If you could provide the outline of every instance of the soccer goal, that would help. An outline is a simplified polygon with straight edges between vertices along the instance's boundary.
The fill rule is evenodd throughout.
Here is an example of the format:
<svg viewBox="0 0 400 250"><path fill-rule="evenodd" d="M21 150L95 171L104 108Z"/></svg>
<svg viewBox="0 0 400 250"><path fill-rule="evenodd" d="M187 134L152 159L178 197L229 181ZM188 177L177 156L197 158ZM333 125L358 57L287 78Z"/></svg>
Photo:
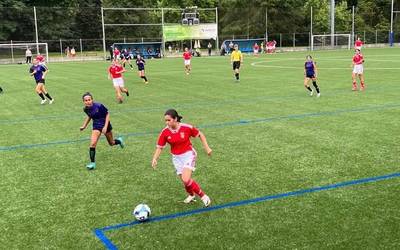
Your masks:
<svg viewBox="0 0 400 250"><path fill-rule="evenodd" d="M350 51L351 45L351 35L349 34L336 34L334 35L326 34L324 35L312 35L311 40L311 50L315 50L336 49L349 49Z"/></svg>
<svg viewBox="0 0 400 250"><path fill-rule="evenodd" d="M9 44L0 44L0 64L19 64L26 63L26 52L28 48L32 54L32 61L39 53L45 56L46 63L48 60L48 43L11 43Z"/></svg>

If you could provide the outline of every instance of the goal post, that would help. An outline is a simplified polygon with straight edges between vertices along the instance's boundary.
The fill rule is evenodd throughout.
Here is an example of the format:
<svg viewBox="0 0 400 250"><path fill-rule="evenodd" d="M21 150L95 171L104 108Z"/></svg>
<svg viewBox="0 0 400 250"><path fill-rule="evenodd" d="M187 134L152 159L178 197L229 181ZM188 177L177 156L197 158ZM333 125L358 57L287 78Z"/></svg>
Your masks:
<svg viewBox="0 0 400 250"><path fill-rule="evenodd" d="M329 34L325 34L323 35L312 35L311 38L311 50L318 50L337 49L351 49L351 34L335 34L333 35Z"/></svg>
<svg viewBox="0 0 400 250"><path fill-rule="evenodd" d="M45 56L46 63L49 59L48 52L48 43L10 43L8 44L0 44L0 64L22 64L26 62L26 51L29 47L32 53L32 59L39 53Z"/></svg>

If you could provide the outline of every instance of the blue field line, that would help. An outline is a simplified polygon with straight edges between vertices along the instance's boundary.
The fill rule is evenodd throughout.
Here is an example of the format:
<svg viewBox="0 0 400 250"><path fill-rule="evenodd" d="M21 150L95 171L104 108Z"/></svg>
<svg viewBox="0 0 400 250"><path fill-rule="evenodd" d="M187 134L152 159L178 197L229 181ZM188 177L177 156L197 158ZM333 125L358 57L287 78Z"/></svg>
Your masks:
<svg viewBox="0 0 400 250"><path fill-rule="evenodd" d="M201 129L206 128L216 128L251 124L263 122L270 122L283 120L300 119L311 117L316 117L338 115L346 113L362 112L380 110L395 108L400 107L400 104L389 104L385 105L371 107L365 107L349 109L343 109L331 111L318 112L314 113L294 114L283 116L260 118L248 120L242 120L226 122L201 125L197 127ZM82 139L70 140L64 140L45 143L33 144L27 144L8 146L0 146L0 151L9 151L21 149L25 149L43 147L57 145L77 143L87 141L90 139L88 138L80 138ZM156 129L142 132L136 132L124 134L120 134L119 136L128 137L135 137L158 134L161 130L154 130Z"/></svg>
<svg viewBox="0 0 400 250"><path fill-rule="evenodd" d="M101 241L107 249L117 249L116 245L115 245L103 234L108 231L115 230L127 227L131 227L136 225L168 220L212 211L229 208L253 204L265 201L297 196L322 191L363 184L380 181L396 178L400 177L400 172L390 174L359 179L347 181L304 189L266 196L245 200L227 203L199 209L191 210L183 212L161 216L154 217L143 223L136 221L103 227L104 228L96 229L94 230L95 234Z"/></svg>

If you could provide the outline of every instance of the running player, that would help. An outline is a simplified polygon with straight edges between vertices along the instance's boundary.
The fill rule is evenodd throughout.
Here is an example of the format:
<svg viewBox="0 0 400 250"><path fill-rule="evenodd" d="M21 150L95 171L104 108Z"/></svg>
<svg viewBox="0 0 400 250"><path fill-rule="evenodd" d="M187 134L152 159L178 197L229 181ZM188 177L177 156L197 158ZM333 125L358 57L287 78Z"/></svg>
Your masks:
<svg viewBox="0 0 400 250"><path fill-rule="evenodd" d="M115 46L114 48L113 55L114 60L119 60L120 58L120 52L118 48L118 47Z"/></svg>
<svg viewBox="0 0 400 250"><path fill-rule="evenodd" d="M363 43L360 38L359 36L355 42L355 46L354 44L355 49L357 49L361 51L363 44Z"/></svg>
<svg viewBox="0 0 400 250"><path fill-rule="evenodd" d="M35 89L36 93L40 96L41 100L41 104L45 104L46 100L45 95L49 100L49 104L53 104L54 99L50 96L45 87L45 78L48 72L49 71L45 65L40 65L37 59L33 59L33 65L31 66L30 71L29 70L31 76L34 76L36 83L37 84Z"/></svg>
<svg viewBox="0 0 400 250"><path fill-rule="evenodd" d="M352 78L353 84L352 89L353 91L357 91L357 74L360 80L360 91L363 91L365 88L363 69L364 58L359 49L356 49L355 51L355 55L353 56L352 63L353 70L352 74Z"/></svg>
<svg viewBox="0 0 400 250"><path fill-rule="evenodd" d="M239 72L240 66L243 62L243 56L241 52L238 48L238 44L235 44L234 46L234 50L231 55L231 62L233 66L233 70L235 75L236 80L239 81Z"/></svg>
<svg viewBox="0 0 400 250"><path fill-rule="evenodd" d="M124 146L123 138L119 137L113 140L112 126L110 122L110 116L107 108L103 104L94 102L93 97L88 91L81 97L84 103L84 107L83 111L87 114L87 116L83 124L80 128L80 131L82 131L88 126L89 122L93 119L93 128L91 136L90 148L89 149L90 163L86 167L90 170L95 169L96 165L95 161L96 147L98 141L101 135L104 134L110 146L119 145L122 149Z"/></svg>
<svg viewBox="0 0 400 250"><path fill-rule="evenodd" d="M185 70L186 74L189 75L191 70L191 58L192 56L188 48L186 47L184 52L183 54Z"/></svg>
<svg viewBox="0 0 400 250"><path fill-rule="evenodd" d="M313 90L310 86L309 83L310 80L312 80L313 85L317 93L317 97L320 97L320 90L318 85L317 84L317 68L315 63L313 60L311 55L306 56L306 60L304 66L304 77L305 75L304 81L304 85L306 89L310 91L310 96L313 96L314 91Z"/></svg>
<svg viewBox="0 0 400 250"><path fill-rule="evenodd" d="M125 68L125 67L127 61L130 66L133 71L133 65L132 67L130 53L127 49L124 49L122 52L122 56L123 60L122 58L123 67Z"/></svg>
<svg viewBox="0 0 400 250"><path fill-rule="evenodd" d="M112 60L112 64L108 69L108 79L113 81L113 85L116 92L117 100L119 103L123 103L123 98L121 92L126 93L127 97L129 94L128 89L124 87L124 80L122 76L122 73L126 71L123 67L119 64L117 59Z"/></svg>
<svg viewBox="0 0 400 250"><path fill-rule="evenodd" d="M157 161L163 149L166 145L167 142L171 147L172 160L176 170L177 176L178 174L189 196L184 201L184 203L189 203L195 200L195 195L199 195L205 206L209 206L211 202L210 198L204 193L196 181L192 179L192 173L195 169L195 163L197 154L190 141L190 137L199 137L206 152L210 156L212 152L211 148L209 147L205 136L196 128L188 124L181 123L182 116L181 118L175 109L170 109L165 112L164 116L165 122L167 126L163 129L159 136L156 149L153 156L152 162L152 166L155 170L157 163Z"/></svg>
<svg viewBox="0 0 400 250"><path fill-rule="evenodd" d="M259 48L259 46L256 42L253 47L253 50L254 56L258 56L260 46Z"/></svg>
<svg viewBox="0 0 400 250"><path fill-rule="evenodd" d="M138 54L137 56L136 63L138 68L138 72L139 76L143 79L145 84L148 84L148 81L146 76L145 75L145 63L146 63L144 59Z"/></svg>

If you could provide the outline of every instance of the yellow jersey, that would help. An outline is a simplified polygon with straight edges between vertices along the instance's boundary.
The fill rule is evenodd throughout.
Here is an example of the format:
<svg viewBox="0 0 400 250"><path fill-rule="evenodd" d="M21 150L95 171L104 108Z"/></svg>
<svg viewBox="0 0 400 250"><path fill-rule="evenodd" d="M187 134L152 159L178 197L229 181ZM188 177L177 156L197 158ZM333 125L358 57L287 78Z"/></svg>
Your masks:
<svg viewBox="0 0 400 250"><path fill-rule="evenodd" d="M242 61L242 54L240 50L236 51L233 51L231 54L231 61Z"/></svg>

